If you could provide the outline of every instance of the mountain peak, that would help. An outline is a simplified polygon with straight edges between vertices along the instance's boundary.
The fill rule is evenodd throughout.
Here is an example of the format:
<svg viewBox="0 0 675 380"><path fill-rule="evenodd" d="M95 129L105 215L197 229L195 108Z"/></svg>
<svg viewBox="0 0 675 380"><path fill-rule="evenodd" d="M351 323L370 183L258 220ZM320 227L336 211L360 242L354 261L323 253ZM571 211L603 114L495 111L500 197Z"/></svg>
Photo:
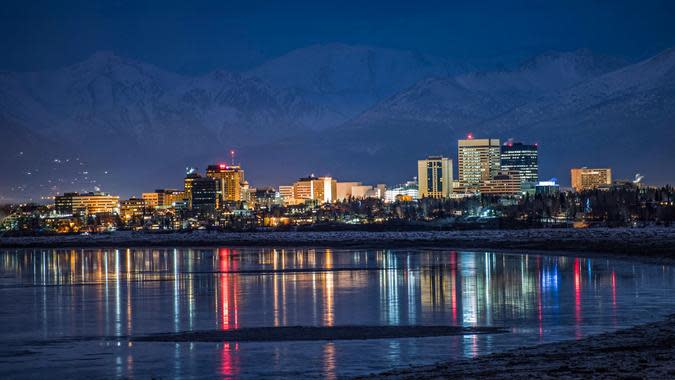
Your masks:
<svg viewBox="0 0 675 380"><path fill-rule="evenodd" d="M559 52L552 51L546 52L531 58L521 64L519 68L520 71L547 70L564 70L568 72L573 71L583 75L595 75L615 70L627 64L624 60L614 57L606 55L597 54L589 49L584 48L579 50Z"/></svg>

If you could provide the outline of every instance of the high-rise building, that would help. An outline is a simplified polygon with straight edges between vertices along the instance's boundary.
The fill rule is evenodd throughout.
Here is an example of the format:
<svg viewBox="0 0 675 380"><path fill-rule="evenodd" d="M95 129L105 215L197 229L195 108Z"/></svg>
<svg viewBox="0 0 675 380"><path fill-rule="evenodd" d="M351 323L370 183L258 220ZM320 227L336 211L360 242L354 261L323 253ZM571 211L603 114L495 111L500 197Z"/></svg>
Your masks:
<svg viewBox="0 0 675 380"><path fill-rule="evenodd" d="M191 207L193 210L197 210L205 212L212 212L219 208L219 203L220 197L219 197L217 180L207 177L202 177L196 178L191 182Z"/></svg>
<svg viewBox="0 0 675 380"><path fill-rule="evenodd" d="M575 168L571 169L571 183L573 188L577 191L592 190L601 187L610 186L612 183L612 176L610 168L591 168L583 167L581 168Z"/></svg>
<svg viewBox="0 0 675 380"><path fill-rule="evenodd" d="M310 176L305 178L301 178L293 184L293 196L296 202L303 202L309 200L314 200L323 203L329 203L335 201L337 196L337 181L330 177L318 177Z"/></svg>
<svg viewBox="0 0 675 380"><path fill-rule="evenodd" d="M239 165L233 165L219 164L217 165L209 165L206 172L206 176L217 180L218 184L218 190L221 200L224 202L242 201L242 186L244 183L244 171Z"/></svg>
<svg viewBox="0 0 675 380"><path fill-rule="evenodd" d="M75 214L79 213L87 215L106 213L119 213L119 196L112 196L108 194L100 192L91 192L82 194L76 193L65 193L64 195L55 197L55 208L57 212L64 214Z"/></svg>
<svg viewBox="0 0 675 380"><path fill-rule="evenodd" d="M501 171L506 172L518 172L522 182L527 183L533 186L539 181L538 174L538 146L535 144L531 145L519 143L513 143L509 142L501 146Z"/></svg>
<svg viewBox="0 0 675 380"><path fill-rule="evenodd" d="M490 179L499 173L500 169L500 139L475 139L470 134L468 139L458 140L458 167L460 186L470 189L475 189L479 188L481 183Z"/></svg>
<svg viewBox="0 0 675 380"><path fill-rule="evenodd" d="M188 209L192 209L192 192L193 182L197 179L201 177L195 168L188 168L187 171L186 176L184 180L184 197L187 202Z"/></svg>
<svg viewBox="0 0 675 380"><path fill-rule="evenodd" d="M418 161L418 172L419 194L419 198L448 198L452 192L453 175L452 174L452 160L441 156L429 156L427 159Z"/></svg>

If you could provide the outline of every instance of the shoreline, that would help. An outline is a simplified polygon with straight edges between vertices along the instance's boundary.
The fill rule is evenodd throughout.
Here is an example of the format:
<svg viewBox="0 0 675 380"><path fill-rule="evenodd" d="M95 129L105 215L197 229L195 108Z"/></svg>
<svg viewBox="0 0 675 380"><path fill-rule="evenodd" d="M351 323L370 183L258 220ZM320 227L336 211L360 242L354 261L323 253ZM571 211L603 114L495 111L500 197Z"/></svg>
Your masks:
<svg viewBox="0 0 675 380"><path fill-rule="evenodd" d="M0 249L102 248L183 247L318 247L368 249L410 248L495 250L518 253L529 252L543 252L569 255L580 253L595 256L610 256L620 258L646 260L655 263L669 264L675 262L675 228L647 228L547 229L512 230L430 231L374 232L352 231L326 232L209 232L205 231L162 233L145 233L122 231L107 234L22 237L0 237Z"/></svg>
<svg viewBox="0 0 675 380"><path fill-rule="evenodd" d="M357 377L359 379L383 379L387 380L402 379L472 378L511 379L552 378L581 379L592 378L608 379L671 378L675 377L675 313L662 320L611 332L591 336L578 340L569 340L532 346L527 346L474 358L447 361L429 365L398 369Z"/></svg>

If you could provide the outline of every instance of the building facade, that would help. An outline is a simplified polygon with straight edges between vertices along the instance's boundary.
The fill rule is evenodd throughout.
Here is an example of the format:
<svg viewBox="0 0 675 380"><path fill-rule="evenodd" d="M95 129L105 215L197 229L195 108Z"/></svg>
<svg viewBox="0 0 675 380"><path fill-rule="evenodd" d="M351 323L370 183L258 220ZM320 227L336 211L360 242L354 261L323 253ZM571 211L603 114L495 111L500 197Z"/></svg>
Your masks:
<svg viewBox="0 0 675 380"><path fill-rule="evenodd" d="M191 186L191 209L204 212L212 212L219 208L220 196L219 196L217 180L207 177L193 179Z"/></svg>
<svg viewBox="0 0 675 380"><path fill-rule="evenodd" d="M220 196L222 202L237 202L242 201L242 186L244 183L244 171L239 165L231 165L219 164L217 165L209 165L206 172L206 176L217 180L219 196Z"/></svg>
<svg viewBox="0 0 675 380"><path fill-rule="evenodd" d="M501 147L499 139L477 139L470 138L458 141L458 171L460 186L469 189L476 189L480 187L481 183L491 179L500 172L501 163L500 158Z"/></svg>
<svg viewBox="0 0 675 380"><path fill-rule="evenodd" d="M187 202L188 209L192 209L192 192L193 182L202 176L193 168L188 168L186 175L184 179L184 197Z"/></svg>
<svg viewBox="0 0 675 380"><path fill-rule="evenodd" d="M522 193L520 173L517 171L510 171L508 172L500 172L496 175L480 184L479 190L481 194L502 195L517 195Z"/></svg>
<svg viewBox="0 0 675 380"><path fill-rule="evenodd" d="M418 185L417 181L409 181L404 184L386 190L384 197L385 203L390 203L402 200L410 201L415 200L419 198L419 194Z"/></svg>
<svg viewBox="0 0 675 380"><path fill-rule="evenodd" d="M452 192L453 177L452 170L453 163L450 159L440 156L429 156L427 159L418 161L418 168L419 198L448 198Z"/></svg>
<svg viewBox="0 0 675 380"><path fill-rule="evenodd" d="M145 213L145 207L146 209L145 201L142 199L132 197L127 200L120 201L120 210L119 214L124 224L129 224L142 219Z"/></svg>
<svg viewBox="0 0 675 380"><path fill-rule="evenodd" d="M317 177L311 176L309 177L301 178L293 184L293 197L296 203L301 203L309 200L313 200L322 203L329 203L335 201L337 196L337 181L331 177Z"/></svg>
<svg viewBox="0 0 675 380"><path fill-rule="evenodd" d="M501 146L500 170L504 172L518 172L522 183L526 183L532 186L539 181L538 170L538 146L535 144L509 143Z"/></svg>
<svg viewBox="0 0 675 380"><path fill-rule="evenodd" d="M65 193L64 195L55 197L55 209L58 213L65 214L82 214L89 215L105 213L119 213L119 196L114 196L100 192L91 192L82 194L78 193Z"/></svg>
<svg viewBox="0 0 675 380"><path fill-rule="evenodd" d="M600 187L609 187L612 183L612 174L610 168L591 168L584 167L580 168L575 168L571 169L571 184L575 191L593 190Z"/></svg>

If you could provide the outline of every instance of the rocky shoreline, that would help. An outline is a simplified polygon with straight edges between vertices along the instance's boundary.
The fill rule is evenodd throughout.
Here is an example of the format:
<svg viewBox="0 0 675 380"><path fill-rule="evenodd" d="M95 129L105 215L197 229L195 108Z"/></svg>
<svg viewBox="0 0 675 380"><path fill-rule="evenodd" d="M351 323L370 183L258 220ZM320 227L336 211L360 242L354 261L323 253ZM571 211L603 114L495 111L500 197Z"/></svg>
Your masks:
<svg viewBox="0 0 675 380"><path fill-rule="evenodd" d="M362 377L370 379L437 379L452 378L475 379L529 379L533 378L598 379L660 379L675 378L675 314L662 321L641 325L619 331L592 336L579 340L566 341L521 348L471 359L459 360L440 363L433 365L408 368Z"/></svg>

